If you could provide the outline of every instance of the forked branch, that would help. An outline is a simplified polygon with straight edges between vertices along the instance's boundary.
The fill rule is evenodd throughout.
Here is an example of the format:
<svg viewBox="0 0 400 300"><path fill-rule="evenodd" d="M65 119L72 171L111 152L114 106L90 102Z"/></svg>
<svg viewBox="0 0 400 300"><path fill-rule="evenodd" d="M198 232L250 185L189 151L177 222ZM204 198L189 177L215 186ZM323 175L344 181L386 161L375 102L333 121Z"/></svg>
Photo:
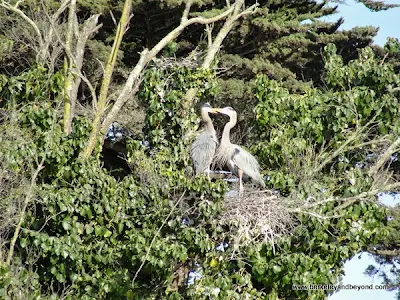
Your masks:
<svg viewBox="0 0 400 300"><path fill-rule="evenodd" d="M178 37L184 30L187 27L194 24L199 24L206 25L214 23L227 18L231 18L235 10L238 12L234 14L235 18L240 14L240 10L244 3L244 0L237 0L234 4L230 6L223 12L213 17L208 18L202 17L197 17L189 18L190 9L193 1L188 1L183 12L180 24L155 45L151 50L145 49L141 52L139 61L131 72L125 84L111 108L109 112L105 116L101 126L101 128L94 128L95 132L93 132L90 140L84 152L83 157L87 158L91 153L94 148L94 144L99 133L99 129L102 132L106 132L109 127L116 117L122 107L131 96L135 86L139 79L140 81L140 76L148 63L155 58L158 53L167 45ZM254 10L255 6L253 6L248 10Z"/></svg>

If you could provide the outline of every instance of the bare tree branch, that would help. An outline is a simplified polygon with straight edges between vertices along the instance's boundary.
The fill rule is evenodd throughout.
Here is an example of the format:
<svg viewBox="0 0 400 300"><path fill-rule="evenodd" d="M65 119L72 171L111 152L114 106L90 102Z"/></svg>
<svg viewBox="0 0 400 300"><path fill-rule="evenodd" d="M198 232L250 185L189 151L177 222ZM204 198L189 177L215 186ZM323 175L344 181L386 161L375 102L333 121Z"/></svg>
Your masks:
<svg viewBox="0 0 400 300"><path fill-rule="evenodd" d="M400 189L400 181L395 183L386 185L379 188L372 189L369 191L361 193L355 196L347 197L330 197L319 201L306 204L303 205L297 209L294 209L293 212L302 212L306 210L332 202L344 202L344 204L351 204L357 201L374 197L378 194L382 192L395 191ZM338 206L337 209L334 210L339 210ZM344 208L343 206L339 208Z"/></svg>
<svg viewBox="0 0 400 300"><path fill-rule="evenodd" d="M218 33L213 43L208 49L207 53L202 64L202 68L205 69L209 68L216 55L220 49L223 41L232 29L236 20L238 20L238 15L240 14L240 10L244 3L244 0L237 0L230 8L232 11L232 15L227 18L223 26ZM245 10L248 11L252 11L259 5L256 4Z"/></svg>
<svg viewBox="0 0 400 300"><path fill-rule="evenodd" d="M97 97L96 92L93 86L87 77L85 76L80 72L78 72L74 70L72 70L72 72L74 75L79 77L85 82L89 89L91 93L92 99L93 108L96 110L97 108Z"/></svg>
<svg viewBox="0 0 400 300"><path fill-rule="evenodd" d="M247 9L240 13L235 17L235 21L236 21L240 18L246 15L252 14L256 12L256 10L259 5L260 4L256 3L255 4L247 8Z"/></svg>
<svg viewBox="0 0 400 300"><path fill-rule="evenodd" d="M291 213L303 213L314 217L320 219L325 220L339 218L343 217L346 214L340 214L329 216L322 215L312 211L297 209L293 209L295 210L290 210Z"/></svg>
<svg viewBox="0 0 400 300"><path fill-rule="evenodd" d="M368 141L369 142L364 142L353 146L347 147L347 149L345 150L350 151L356 149L362 148L366 146L372 145L376 145L389 143L392 141L387 137L382 137L384 138Z"/></svg>
<svg viewBox="0 0 400 300"><path fill-rule="evenodd" d="M173 30L169 33L149 51L148 56L146 60L146 64L150 61L169 43L176 38L182 33L185 28L193 24L202 24L204 25L214 23L218 21L222 20L228 16L233 11L234 7L234 6L228 9L224 12L216 16L210 18L198 17L192 18L185 21L182 20L180 25ZM243 0L237 0L240 1L245 1Z"/></svg>
<svg viewBox="0 0 400 300"><path fill-rule="evenodd" d="M84 23L82 29L78 33L74 54L71 58L73 63L72 67L74 72L81 74L84 58L86 44L89 37L98 31L102 26L102 24L98 25L97 26L100 15L93 15L87 19ZM79 76L74 78L71 91L69 95L71 99L71 112L70 117L69 124L72 124L72 119L75 114L75 105L77 101L79 87L81 82L82 77ZM92 100L97 102L97 96ZM89 82L85 81L87 83ZM93 98L93 92L92 95Z"/></svg>
<svg viewBox="0 0 400 300"><path fill-rule="evenodd" d="M60 45L65 45L62 41L57 32L57 26L59 25L58 20L62 13L67 9L69 4L71 0L64 0L61 5L55 13L50 17L48 13L46 4L41 0L42 7L49 21L49 26L48 30L44 32L44 44L39 51L38 60L43 63L48 57L52 57L49 50L50 46L54 47L53 48L53 53L55 47L53 38L55 34ZM51 62L56 59L57 55L52 59L50 59L50 68L53 70L54 66Z"/></svg>
<svg viewBox="0 0 400 300"><path fill-rule="evenodd" d="M190 1L187 1L183 14L181 19L181 23L185 22L187 21L191 6L193 2L193 0L188 0Z"/></svg>
<svg viewBox="0 0 400 300"><path fill-rule="evenodd" d="M18 6L21 1L18 1L16 5L14 6L11 5L3 0L0 2L0 6L1 6L17 14L29 24L31 25L31 26L34 30L36 35L39 40L39 44L41 45L45 44L43 42L43 37L40 30L34 21L28 17L25 13L18 8Z"/></svg>
<svg viewBox="0 0 400 300"><path fill-rule="evenodd" d="M209 24L207 24L205 30L207 34L208 48L211 48L212 44L212 34L213 26Z"/></svg>
<svg viewBox="0 0 400 300"><path fill-rule="evenodd" d="M397 140L392 143L382 155L381 155L376 163L368 172L370 176L374 177L382 167L390 158L394 153L400 150L400 138L397 139Z"/></svg>
<svg viewBox="0 0 400 300"><path fill-rule="evenodd" d="M117 99L113 105L111 109L107 114L102 124L102 132L106 132L120 110L130 96L134 85L138 80L143 69L145 68L148 52L147 48L141 52L139 60L132 72L130 74L126 82Z"/></svg>
<svg viewBox="0 0 400 300"><path fill-rule="evenodd" d="M95 113L95 117L93 122L93 126L87 145L84 149L79 155L84 158L88 158L92 152L95 146L98 135L101 128L101 121L103 117L104 113L107 108L107 98L109 87L117 57L117 55L125 30L128 25L130 19L129 18L132 4L130 0L126 0L124 6L120 20L118 25L116 34L112 49L107 62L99 95L97 104L98 108Z"/></svg>
<svg viewBox="0 0 400 300"><path fill-rule="evenodd" d="M348 146L356 140L356 139L360 137L363 132L369 129L371 124L375 121L376 118L379 114L381 110L379 109L377 113L375 115L369 122L359 129L358 129L338 148L327 158L326 158L322 163L318 162L318 166L312 170L312 173L315 173L321 171L324 167L341 154L353 148Z"/></svg>
<svg viewBox="0 0 400 300"><path fill-rule="evenodd" d="M394 87L396 88L392 88L388 91L392 93L395 92L400 91L400 87Z"/></svg>
<svg viewBox="0 0 400 300"><path fill-rule="evenodd" d="M210 68L211 64L221 47L222 43L228 34L232 29L239 18L241 14L240 11L244 4L244 0L236 0L234 4L230 5L229 8L232 12L226 19L224 24L213 41L212 40L211 32L208 33L208 46L207 53L205 57L201 66L202 69L206 69ZM183 106L187 107L191 106L195 97L197 93L197 89L193 88L188 90L184 98ZM259 3L256 3L241 13L254 13Z"/></svg>
<svg viewBox="0 0 400 300"><path fill-rule="evenodd" d="M73 99L72 95L73 87L73 76L72 72L73 64L73 57L71 47L73 37L74 29L74 18L76 11L76 0L71 0L69 7L68 16L66 37L65 48L67 55L65 58L64 65L66 76L64 84L64 104L63 125L63 129L65 134L69 134L72 130L72 122L73 114L75 107L76 99Z"/></svg>
<svg viewBox="0 0 400 300"><path fill-rule="evenodd" d="M196 17L185 20L185 16L187 17L189 13L191 1L188 1L186 5L184 13L183 13L180 25L169 33L150 50L145 49L141 52L140 59L130 74L119 96L110 110L105 117L104 121L102 123L101 131L105 133L122 107L131 95L135 83L139 78L141 73L148 63L169 43L180 35L186 27L196 23L205 25L217 22L226 18L232 13L236 6L233 5L219 15L210 18ZM239 2L243 2L245 0L236 0Z"/></svg>

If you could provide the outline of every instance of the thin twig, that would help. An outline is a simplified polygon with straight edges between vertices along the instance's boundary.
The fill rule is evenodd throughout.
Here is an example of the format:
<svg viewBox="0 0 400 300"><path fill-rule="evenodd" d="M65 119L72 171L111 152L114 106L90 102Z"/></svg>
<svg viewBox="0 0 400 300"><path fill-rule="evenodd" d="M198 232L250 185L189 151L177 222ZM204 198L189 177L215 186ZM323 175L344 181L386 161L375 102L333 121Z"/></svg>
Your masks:
<svg viewBox="0 0 400 300"><path fill-rule="evenodd" d="M381 110L382 109L379 109L372 119L366 124L361 128L353 133L354 134L350 137L337 149L327 158L321 163L319 163L317 167L312 171L312 173L316 173L322 170L325 166L342 153L346 151L346 147L354 141L367 129L368 129L370 125L374 122L376 118L379 114Z"/></svg>
<svg viewBox="0 0 400 300"><path fill-rule="evenodd" d="M380 156L380 157L374 166L372 167L371 168L368 173L372 177L376 175L380 169L395 152L399 151L400 145L400 138L399 138L391 144L387 149L384 154Z"/></svg>
<svg viewBox="0 0 400 300"><path fill-rule="evenodd" d="M93 108L96 109L97 109L97 99L96 92L90 81L89 82L88 78L81 73L79 69L78 72L71 70L72 74L73 74L80 77L86 84L88 87L91 93L92 99Z"/></svg>
<svg viewBox="0 0 400 300"><path fill-rule="evenodd" d="M394 191L400 188L400 182L395 182L397 183L389 184L380 188L373 189L369 191L365 192L363 192L355 196L340 198L342 197L332 197L315 202L314 203L306 204L300 208L295 211L298 212L304 210L302 209L307 209L325 204L331 202L348 202L357 201L375 196L381 192Z"/></svg>
<svg viewBox="0 0 400 300"><path fill-rule="evenodd" d="M45 151L43 156L41 160L37 166L31 178L30 184L28 189L26 193L25 199L23 204L18 222L12 238L10 242L10 246L9 251L6 262L6 265L10 265L13 257L16 242L17 242L20 232L22 228L22 224L25 220L26 211L29 204L33 196L35 185L36 187L36 181L41 171L44 167L44 163L47 155L47 151L52 148L49 146L52 142L52 136L54 132L54 128L56 121L56 114L57 110L54 110L53 118L53 122L50 133L47 137Z"/></svg>
<svg viewBox="0 0 400 300"><path fill-rule="evenodd" d="M385 60L387 57L389 53L388 52L386 53L385 54L381 62L380 61L380 66L382 66L384 64Z"/></svg>
<svg viewBox="0 0 400 300"><path fill-rule="evenodd" d="M19 15L28 23L29 23L34 30L39 40L40 45L43 46L43 37L38 27L34 21L27 16L24 12L19 9L17 5L13 6L3 0L0 2L0 6L1 6ZM16 3L19 4L20 1Z"/></svg>
<svg viewBox="0 0 400 300"><path fill-rule="evenodd" d="M176 208L183 198L186 192L186 190L185 190L177 201L174 206L166 217L154 236L147 250L145 257L144 257L140 266L136 272L132 281L132 287L139 273L143 267L149 255L154 242L159 235L162 229L167 222L170 217Z"/></svg>

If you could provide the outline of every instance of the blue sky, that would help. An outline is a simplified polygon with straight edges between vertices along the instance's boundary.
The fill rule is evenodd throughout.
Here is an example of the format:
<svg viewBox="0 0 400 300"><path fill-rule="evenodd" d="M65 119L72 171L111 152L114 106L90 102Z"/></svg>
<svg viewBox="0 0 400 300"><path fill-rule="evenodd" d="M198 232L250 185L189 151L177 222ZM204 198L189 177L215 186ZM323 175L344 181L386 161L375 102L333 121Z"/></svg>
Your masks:
<svg viewBox="0 0 400 300"><path fill-rule="evenodd" d="M349 29L358 26L366 26L370 25L380 28L378 34L374 40L375 43L381 46L385 44L387 37L397 37L400 41L400 7L380 12L372 12L363 5L353 0L346 0L346 4L339 4L339 13L329 17L325 20L334 21L340 17L344 17L344 24L341 25L340 29ZM400 4L400 0L388 0L384 3L396 4Z"/></svg>
<svg viewBox="0 0 400 300"><path fill-rule="evenodd" d="M339 13L324 19L335 22L338 18L343 17L344 21L340 28L346 30L358 26L367 26L371 25L375 27L379 27L379 31L374 40L375 44L382 46L384 45L388 37L394 37L400 39L400 8L396 8L385 11L377 12L372 12L363 5L353 0L347 0L345 4L339 4ZM381 284L380 278L371 278L363 274L366 268L370 264L375 265L373 257L367 253L363 253L360 259L356 256L346 262L344 270L345 274L343 277L343 284ZM329 297L328 300L352 300L357 299L370 300L383 299L381 300L392 299L396 299L395 291L390 292L377 290L367 291L341 290ZM380 200L387 205L392 205L399 202L399 197L396 198L385 195L380 197ZM400 4L400 0L391 0L384 3Z"/></svg>
<svg viewBox="0 0 400 300"><path fill-rule="evenodd" d="M345 285L349 284L356 285L378 285L382 284L382 280L379 276L371 277L364 274L364 272L369 265L373 265L381 271L385 271L387 275L393 279L390 275L390 268L387 266L379 266L375 261L372 255L364 251L361 255L356 255L345 263L344 270L345 273L343 277L342 284ZM396 299L396 295L397 291L390 291L374 289L372 290L340 290L329 297L328 300L353 300L357 299L370 300L374 300L378 299L383 300L387 300ZM381 194L378 199L384 204L388 206L393 206L400 202L400 193L395 196L387 194ZM400 264L396 266L400 269Z"/></svg>
<svg viewBox="0 0 400 300"><path fill-rule="evenodd" d="M373 277L370 277L364 274L363 273L368 265L374 265L379 269L379 265L376 264L373 256L365 252L360 255L361 258L355 257L346 263L345 270L346 274L343 279L343 285L351 284L352 285L368 285L373 284L373 288L374 286L382 284L381 278L377 276ZM328 300L354 300L358 299L367 300L387 300L396 299L396 295L397 291L388 291L376 289L370 290L341 290L329 297ZM390 267L380 267L380 270L389 273Z"/></svg>

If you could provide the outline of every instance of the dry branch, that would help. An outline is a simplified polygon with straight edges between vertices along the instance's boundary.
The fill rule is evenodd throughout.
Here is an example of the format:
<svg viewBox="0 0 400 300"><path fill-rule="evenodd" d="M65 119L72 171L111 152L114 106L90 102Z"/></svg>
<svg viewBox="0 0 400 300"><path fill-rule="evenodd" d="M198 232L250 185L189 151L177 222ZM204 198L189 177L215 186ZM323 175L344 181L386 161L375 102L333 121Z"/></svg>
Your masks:
<svg viewBox="0 0 400 300"><path fill-rule="evenodd" d="M359 139L363 134L365 132L369 129L372 123L375 122L376 117L378 116L381 110L378 110L378 111L375 115L369 122L359 129L358 129L354 132L352 134L348 139L327 158L322 162L317 162L317 167L315 167L312 171L311 169L311 173L316 173L322 170L327 165L333 161L333 159L334 159L345 152L352 150L355 147L350 146L353 142ZM375 144L379 143L377 142L375 143L372 141L368 143Z"/></svg>
<svg viewBox="0 0 400 300"><path fill-rule="evenodd" d="M39 44L41 45L45 44L43 42L43 37L40 30L35 22L30 18L21 10L18 7L21 1L19 1L13 6L9 3L3 0L0 3L0 5L8 10L13 12L17 14L31 26L34 30L36 35L39 40Z"/></svg>
<svg viewBox="0 0 400 300"><path fill-rule="evenodd" d="M206 55L201 66L202 69L209 69L219 50L221 49L222 43L228 34L234 27L237 20L244 15L254 13L258 7L258 3L254 4L243 11L240 11L244 5L244 0L236 0L234 4L231 5L228 0L227 5L232 12L226 19L224 24L213 41L211 34L211 29L208 27L206 27L208 42L208 47ZM193 102L198 90L197 88L192 88L187 91L182 105L187 108L193 105Z"/></svg>
<svg viewBox="0 0 400 300"><path fill-rule="evenodd" d="M66 73L66 77L64 85L64 104L63 125L64 133L69 134L72 130L72 119L76 101L72 98L73 82L73 76L72 72L73 64L72 51L71 46L73 37L74 29L74 16L76 12L76 0L71 0L69 7L68 16L66 37L65 48L67 54L64 65Z"/></svg>
<svg viewBox="0 0 400 300"><path fill-rule="evenodd" d="M239 13L239 8L243 7L244 0L237 0L234 5L231 5L227 10L216 16L208 18L198 17L188 18L192 2L193 1L187 1L181 20L180 25L169 33L150 50L145 49L141 52L139 61L138 62L130 74L125 84L118 97L107 114L106 114L102 123L101 128L93 128L94 131L88 144L83 153L82 157L86 158L90 155L94 148L94 146L99 130L102 132L106 132L123 106L132 94L135 86L140 79L140 76L148 63L155 58L158 53L167 45L181 34L184 30L187 27L194 24L201 24L205 25L214 23L227 18L236 10L238 12L234 15L236 18ZM251 6L251 10L254 10L255 6Z"/></svg>
<svg viewBox="0 0 400 300"><path fill-rule="evenodd" d="M130 20L131 2L132 1L126 0L124 6L120 21L118 24L117 30L113 45L106 65L97 105L97 109L95 113L92 130L86 147L80 154L80 156L87 159L91 154L95 146L98 135L101 128L101 122L105 112L107 105L108 91L117 57L117 55L122 39Z"/></svg>
<svg viewBox="0 0 400 300"><path fill-rule="evenodd" d="M55 25L58 19L67 8L71 0L64 0L61 4L57 11L53 14L49 20L50 24L49 28L41 29L38 22L32 19L25 13L19 8L19 4L23 1L18 1L15 5L11 5L8 1L1 0L0 6L18 15L25 21L29 24L34 31L35 35L35 39L34 40L35 44L38 44L36 60L41 63L45 63L51 56L49 52L49 49L53 41L54 31ZM47 13L45 5L43 3L44 12Z"/></svg>
<svg viewBox="0 0 400 300"><path fill-rule="evenodd" d="M399 138L391 144L387 149L379 158L375 165L369 170L369 175L373 177L376 176L379 171L382 167L390 158L394 153L399 151L400 149L400 138Z"/></svg>
<svg viewBox="0 0 400 300"><path fill-rule="evenodd" d="M66 50L69 60L69 72L66 80L70 85L70 89L67 89L68 95L68 99L70 106L70 111L68 116L64 115L64 117L68 117L66 124L64 121L64 132L68 134L71 132L72 120L75 114L75 108L77 100L79 87L83 78L82 69L84 58L86 44L89 37L98 31L102 25L97 25L100 15L93 15L85 21L81 30L79 31L77 24L69 30L74 31L76 41L74 49L66 45ZM91 90L91 83L89 86L89 81L86 77L84 81ZM97 101L97 97L93 97L93 92L92 94L93 101ZM80 74L80 76L74 76L74 72ZM76 11L75 9L73 18L76 18Z"/></svg>
<svg viewBox="0 0 400 300"><path fill-rule="evenodd" d="M233 11L232 15L227 18L223 26L218 33L216 37L209 48L203 62L202 67L204 69L210 68L211 64L215 57L221 47L223 41L234 26L235 22L241 17L247 14L255 13L257 6L258 8L258 3L255 4L249 7L242 12L240 10L244 4L244 0L238 0L229 8L234 10Z"/></svg>
<svg viewBox="0 0 400 300"><path fill-rule="evenodd" d="M20 213L19 220L16 226L13 236L11 240L8 254L6 262L7 265L10 265L13 257L15 246L16 243L20 233L22 224L25 220L25 216L27 208L33 197L36 185L36 181L39 174L43 167L45 157L44 155L32 176L30 184L26 193L22 208Z"/></svg>

